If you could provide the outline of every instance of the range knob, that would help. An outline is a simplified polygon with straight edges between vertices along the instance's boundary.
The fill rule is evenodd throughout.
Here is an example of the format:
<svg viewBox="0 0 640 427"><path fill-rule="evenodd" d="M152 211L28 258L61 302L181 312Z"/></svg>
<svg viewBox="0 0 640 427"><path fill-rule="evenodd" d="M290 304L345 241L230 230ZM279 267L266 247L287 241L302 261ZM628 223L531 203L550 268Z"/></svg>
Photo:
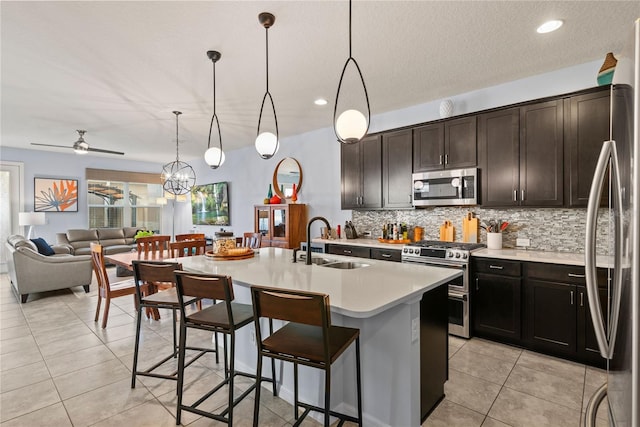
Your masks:
<svg viewBox="0 0 640 427"><path fill-rule="evenodd" d="M461 255L458 251L455 255L456 258L460 258L461 256Z"/></svg>
<svg viewBox="0 0 640 427"><path fill-rule="evenodd" d="M448 257L453 257L454 256L453 252L449 251L448 253Z"/></svg>
<svg viewBox="0 0 640 427"><path fill-rule="evenodd" d="M403 248L403 253L409 253L409 249L407 248Z"/></svg>
<svg viewBox="0 0 640 427"><path fill-rule="evenodd" d="M468 254L467 253L463 253L462 256L463 259L467 259L468 258Z"/></svg>

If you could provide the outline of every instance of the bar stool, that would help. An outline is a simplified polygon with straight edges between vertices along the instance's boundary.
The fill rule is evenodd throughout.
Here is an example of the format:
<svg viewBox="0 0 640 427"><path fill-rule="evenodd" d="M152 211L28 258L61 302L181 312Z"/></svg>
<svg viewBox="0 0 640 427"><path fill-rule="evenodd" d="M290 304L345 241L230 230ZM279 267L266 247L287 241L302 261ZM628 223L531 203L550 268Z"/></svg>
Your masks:
<svg viewBox="0 0 640 427"><path fill-rule="evenodd" d="M181 421L181 414L183 410L233 425L233 408L255 388L257 383L252 385L234 400L234 379L237 375L256 379L256 375L235 371L235 331L254 322L252 305L235 303L231 276L189 273L182 271L175 271L178 298L181 314L179 355L178 364L178 397L176 419L177 426ZM187 332L189 328L211 331L215 333L222 333L230 337L229 364L228 372L226 360L227 355L226 338L224 340L225 374L225 378L190 406L182 403ZM228 403L226 408L216 414L196 408L225 385L228 385ZM214 305L192 313L186 313L185 308L193 298L207 298L222 301ZM261 377L261 381L272 381L276 396L275 375L270 379ZM272 363L272 373L275 373L275 363Z"/></svg>
<svg viewBox="0 0 640 427"><path fill-rule="evenodd" d="M131 388L135 388L136 375L175 380L177 380L178 369L169 374L161 374L154 371L171 359L178 357L178 350L176 330L176 312L181 308L175 286L160 292L150 293L160 284L167 286L175 283L174 271L183 269L180 263L171 262L135 260L132 261L138 299L138 306L136 332ZM137 370L142 314L145 308L158 309L170 309L173 314L173 348L170 354L149 368L142 371ZM215 349L196 347L186 347L199 352L185 365L188 366L206 353L216 353L216 363L219 363L217 334L215 337ZM189 304L199 301L199 298L190 297L185 299L185 303ZM149 293L144 297L140 289L144 286L149 287Z"/></svg>
<svg viewBox="0 0 640 427"><path fill-rule="evenodd" d="M258 349L257 373L262 371L262 356L292 362L294 366L294 412L296 421L294 425L298 427L311 410L324 413L324 425L329 426L330 415L340 419L340 426L347 420L362 425L362 416L359 329L330 325L329 295L317 293L256 286L252 286L251 290L256 328L256 338ZM331 364L355 341L356 356L357 418L330 410ZM298 401L298 364L320 369L325 372L325 383L324 408ZM264 339L262 338L260 318L276 319L289 322ZM253 426L258 426L260 393L260 378L257 377ZM299 419L298 415L299 405L305 410Z"/></svg>

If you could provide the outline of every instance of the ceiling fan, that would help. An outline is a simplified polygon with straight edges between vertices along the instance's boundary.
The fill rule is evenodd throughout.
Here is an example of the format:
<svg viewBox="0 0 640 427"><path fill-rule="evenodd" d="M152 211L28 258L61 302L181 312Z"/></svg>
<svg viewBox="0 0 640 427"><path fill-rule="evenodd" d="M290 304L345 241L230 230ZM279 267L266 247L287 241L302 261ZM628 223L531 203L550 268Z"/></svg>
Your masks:
<svg viewBox="0 0 640 427"><path fill-rule="evenodd" d="M124 155L124 153L116 151L95 148L91 148L88 143L84 140L83 135L87 132L84 130L77 130L79 137L77 141L71 146L66 146L49 144L35 143L31 143L31 145L42 146L56 147L63 148L71 148L78 154L85 154L88 152L93 152L106 153L111 154Z"/></svg>

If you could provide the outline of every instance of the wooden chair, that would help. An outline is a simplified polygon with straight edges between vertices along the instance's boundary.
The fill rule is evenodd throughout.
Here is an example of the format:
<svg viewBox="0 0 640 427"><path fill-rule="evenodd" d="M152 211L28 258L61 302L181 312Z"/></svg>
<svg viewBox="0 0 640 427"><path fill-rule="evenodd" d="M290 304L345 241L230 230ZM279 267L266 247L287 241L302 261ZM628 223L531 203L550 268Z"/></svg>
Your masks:
<svg viewBox="0 0 640 427"><path fill-rule="evenodd" d="M243 247L247 247L255 249L260 249L261 245L262 234L260 233L245 232L243 236L243 241L242 245Z"/></svg>
<svg viewBox="0 0 640 427"><path fill-rule="evenodd" d="M188 234L183 234L175 235L175 241L178 242L188 240L206 240L206 238L204 233L190 233Z"/></svg>
<svg viewBox="0 0 640 427"><path fill-rule="evenodd" d="M324 413L324 425L329 426L330 416L339 417L341 426L346 420L362 425L361 387L359 329L331 325L328 294L255 286L251 286L251 290L254 312L258 353L256 372L262 372L262 358L267 357L292 362L294 369L294 414L296 421L295 425L299 425L311 410ZM357 408L358 418L330 410L331 365L355 341ZM298 401L298 364L320 369L325 372L324 408ZM288 322L278 330L263 339L260 318L277 319ZM257 378L254 411L253 426L258 426L260 400L261 378ZM298 406L305 408L303 413L298 420Z"/></svg>
<svg viewBox="0 0 640 427"><path fill-rule="evenodd" d="M164 235L152 235L154 236L142 237L136 239L138 253L142 255L146 258L148 258L150 253L152 258L161 258L164 252L164 251L168 250L168 246L172 236Z"/></svg>
<svg viewBox="0 0 640 427"><path fill-rule="evenodd" d="M105 299L105 304L102 323L101 327L106 329L111 299L132 294L137 308L138 306L138 299L136 293L136 286L133 279L122 280L115 283L110 283L108 275L106 271L104 259L104 254L102 245L92 242L90 245L93 269L95 273L98 284L98 298L94 322L98 322L100 310L102 300ZM140 287L140 293L147 294L148 288L145 284Z"/></svg>
<svg viewBox="0 0 640 427"><path fill-rule="evenodd" d="M176 328L176 313L180 308L180 304L175 286L163 291L151 293L157 283L170 283L175 285L174 271L183 269L181 264L173 262L136 260L132 262L137 293L139 300L137 315L136 333L132 371L132 379L131 388L135 388L136 375L175 380L177 380L177 370L167 374L160 374L153 371L161 366L171 359L178 357L178 348ZM170 354L146 370L138 370L138 360L141 326L142 312L144 308L172 310L173 316L173 348ZM211 349L196 347L186 347L190 350L196 350L199 352L188 362L186 367L208 352L216 352L216 364L219 360L217 352L217 334L215 340L215 349ZM190 304L200 300L199 298L184 298L185 304ZM145 285L149 287L149 295L142 296L142 289Z"/></svg>
<svg viewBox="0 0 640 427"><path fill-rule="evenodd" d="M206 242L203 238L202 240L187 240L172 242L169 244L170 254L171 257L174 258L197 255L204 255L206 248Z"/></svg>
<svg viewBox="0 0 640 427"><path fill-rule="evenodd" d="M235 331L254 322L252 305L233 302L234 296L231 277L219 275L199 274L180 271L176 271L175 275L181 314L178 374L178 397L176 419L176 424L180 424L183 410L233 425L233 408L255 388L255 384L251 385L238 397L234 400L234 378L239 375L255 379L256 375L246 373L235 370ZM229 365L227 368L227 339L223 339L225 368L225 378L192 404L188 405L183 405L183 386L187 332L190 328L211 331L216 335L222 333L229 337L230 345ZM228 398L226 408L219 408L218 413L209 412L196 408L201 404L227 384ZM194 297L220 300L220 302L202 310L190 313L186 313L186 307ZM267 377L261 380L274 382L274 395L276 395L275 382ZM273 378L275 378L275 361L272 365Z"/></svg>

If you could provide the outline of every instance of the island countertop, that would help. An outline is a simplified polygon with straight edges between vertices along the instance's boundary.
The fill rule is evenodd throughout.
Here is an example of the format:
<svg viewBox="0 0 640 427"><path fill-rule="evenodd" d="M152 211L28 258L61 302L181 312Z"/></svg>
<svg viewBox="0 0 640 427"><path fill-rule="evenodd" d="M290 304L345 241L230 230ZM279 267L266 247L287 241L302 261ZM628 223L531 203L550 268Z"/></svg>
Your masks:
<svg viewBox="0 0 640 427"><path fill-rule="evenodd" d="M276 248L261 248L253 258L242 260L220 260L205 256L199 256L179 258L184 270L188 271L231 276L234 282L247 285L259 285L324 293L329 295L332 311L347 316L357 318L366 318L374 316L394 306L420 298L422 294L462 274L459 270L421 265L404 264L368 259L357 260L367 266L354 269L337 269L316 265L305 265L304 261L292 262L292 250ZM314 254L313 256L339 261L355 261L350 257L326 254Z"/></svg>

